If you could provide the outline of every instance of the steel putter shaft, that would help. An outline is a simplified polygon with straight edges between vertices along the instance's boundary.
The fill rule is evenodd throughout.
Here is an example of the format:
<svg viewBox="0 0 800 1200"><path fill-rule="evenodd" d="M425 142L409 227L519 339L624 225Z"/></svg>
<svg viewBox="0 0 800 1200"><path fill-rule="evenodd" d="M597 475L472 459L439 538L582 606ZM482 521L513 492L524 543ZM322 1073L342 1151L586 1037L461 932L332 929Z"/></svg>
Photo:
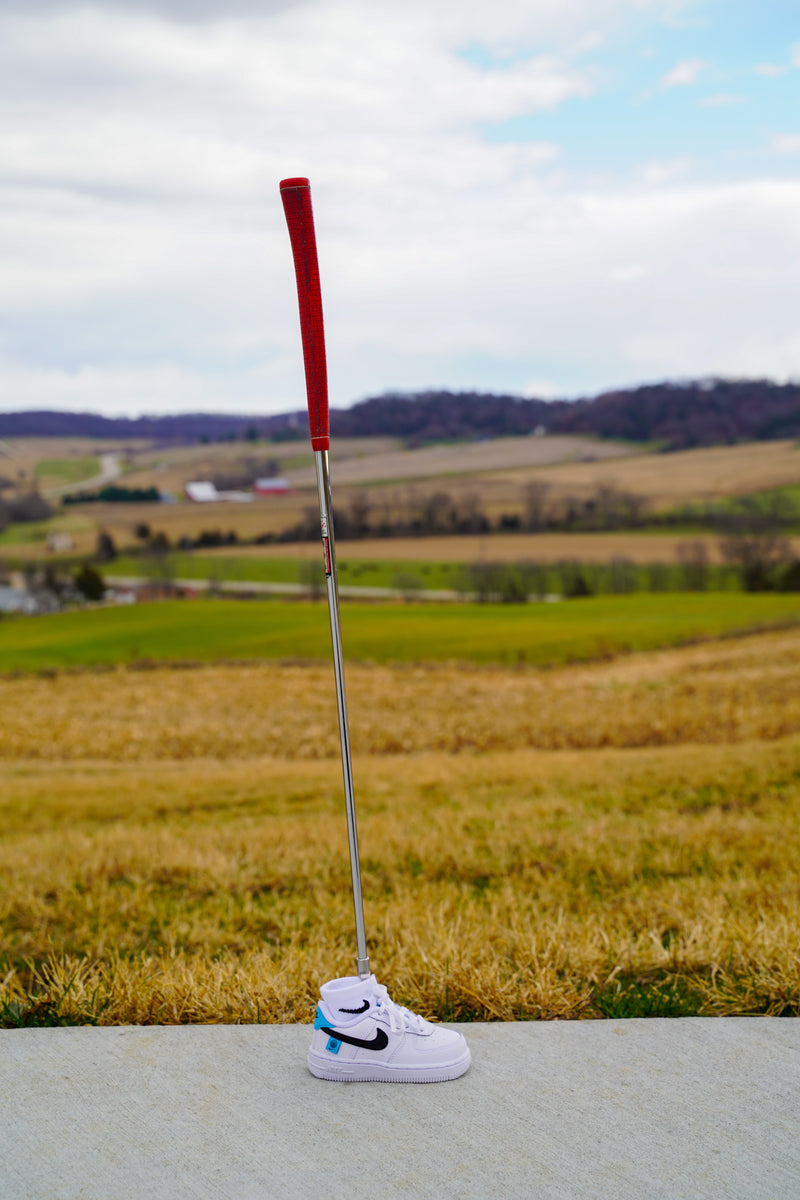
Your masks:
<svg viewBox="0 0 800 1200"><path fill-rule="evenodd" d="M357 974L364 979L371 974L366 945L351 756L346 700L329 464L330 431L323 317L317 251L309 182L307 178L290 178L279 183L292 248L297 286L311 438L315 461L338 711L357 948Z"/></svg>

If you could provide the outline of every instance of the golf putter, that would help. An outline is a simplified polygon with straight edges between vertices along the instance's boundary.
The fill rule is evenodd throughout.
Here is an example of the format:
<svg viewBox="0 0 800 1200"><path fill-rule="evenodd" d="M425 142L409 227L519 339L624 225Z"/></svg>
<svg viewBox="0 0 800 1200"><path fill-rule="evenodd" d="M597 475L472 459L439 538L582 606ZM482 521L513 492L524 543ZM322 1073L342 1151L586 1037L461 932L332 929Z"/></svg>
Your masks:
<svg viewBox="0 0 800 1200"><path fill-rule="evenodd" d="M309 180L305 178L291 178L281 181L280 188L293 254L298 296L311 440L315 462L338 710L357 947L357 972L360 978L367 978L371 974L366 945L344 674L328 451L330 443L326 360L319 270Z"/></svg>

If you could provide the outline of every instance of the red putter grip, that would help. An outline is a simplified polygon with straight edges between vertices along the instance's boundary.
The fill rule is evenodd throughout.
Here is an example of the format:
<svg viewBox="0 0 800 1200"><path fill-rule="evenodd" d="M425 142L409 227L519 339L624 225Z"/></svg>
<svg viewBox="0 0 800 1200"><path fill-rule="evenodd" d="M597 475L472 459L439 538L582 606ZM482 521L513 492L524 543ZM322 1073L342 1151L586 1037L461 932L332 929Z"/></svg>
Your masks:
<svg viewBox="0 0 800 1200"><path fill-rule="evenodd" d="M306 383L311 441L314 450L327 450L329 446L329 413L325 346L319 270L309 180L305 178L292 178L281 181L280 188L293 254L297 286Z"/></svg>

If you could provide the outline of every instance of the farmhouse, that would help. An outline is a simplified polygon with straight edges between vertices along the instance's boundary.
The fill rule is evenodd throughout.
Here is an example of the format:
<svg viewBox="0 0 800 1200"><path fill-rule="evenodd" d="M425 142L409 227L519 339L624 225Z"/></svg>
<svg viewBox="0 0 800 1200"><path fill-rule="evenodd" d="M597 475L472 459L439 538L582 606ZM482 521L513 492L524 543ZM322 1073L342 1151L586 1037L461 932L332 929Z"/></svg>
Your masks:
<svg viewBox="0 0 800 1200"><path fill-rule="evenodd" d="M184 490L188 499L194 502L201 503L218 501L220 497L216 487L211 481L192 481L186 483Z"/></svg>
<svg viewBox="0 0 800 1200"><path fill-rule="evenodd" d="M26 613L31 615L36 613L38 609L35 598L24 589L0 584L0 613Z"/></svg>
<svg viewBox="0 0 800 1200"><path fill-rule="evenodd" d="M38 615L58 611L61 606L57 596L46 588L37 588L31 591L26 587L0 585L0 613L5 614L15 613L29 615Z"/></svg>
<svg viewBox="0 0 800 1200"><path fill-rule="evenodd" d="M48 552L55 553L59 553L68 552L74 549L74 542L70 533L62 531L52 531L47 534L46 544Z"/></svg>
<svg viewBox="0 0 800 1200"><path fill-rule="evenodd" d="M281 477L271 477L255 479L254 488L256 495L271 495L288 494L290 491L289 481Z"/></svg>
<svg viewBox="0 0 800 1200"><path fill-rule="evenodd" d="M254 498L253 493L239 490L219 491L214 483L210 481L192 481L185 484L184 490L188 499L196 503L219 502L251 502Z"/></svg>

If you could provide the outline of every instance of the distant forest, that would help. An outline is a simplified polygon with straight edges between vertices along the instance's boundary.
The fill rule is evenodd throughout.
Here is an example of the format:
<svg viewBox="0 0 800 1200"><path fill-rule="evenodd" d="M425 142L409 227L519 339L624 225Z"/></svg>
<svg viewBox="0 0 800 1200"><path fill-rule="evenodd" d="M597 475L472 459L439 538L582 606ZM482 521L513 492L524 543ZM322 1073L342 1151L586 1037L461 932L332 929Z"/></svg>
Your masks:
<svg viewBox="0 0 800 1200"><path fill-rule="evenodd" d="M592 398L550 401L476 392L427 391L416 393L391 393L362 400L348 409L331 409L332 436L400 436L410 447L438 441L528 434L541 429L545 433L584 434L635 442L656 443L666 450L759 440L800 437L800 383L779 384L766 380L710 379L684 382L666 382L607 392ZM307 437L307 415L302 411L261 417L214 414L183 414L133 419L111 418L82 413L37 411L0 413L0 437L67 436L121 440L133 438L175 443L268 438L283 440Z"/></svg>

